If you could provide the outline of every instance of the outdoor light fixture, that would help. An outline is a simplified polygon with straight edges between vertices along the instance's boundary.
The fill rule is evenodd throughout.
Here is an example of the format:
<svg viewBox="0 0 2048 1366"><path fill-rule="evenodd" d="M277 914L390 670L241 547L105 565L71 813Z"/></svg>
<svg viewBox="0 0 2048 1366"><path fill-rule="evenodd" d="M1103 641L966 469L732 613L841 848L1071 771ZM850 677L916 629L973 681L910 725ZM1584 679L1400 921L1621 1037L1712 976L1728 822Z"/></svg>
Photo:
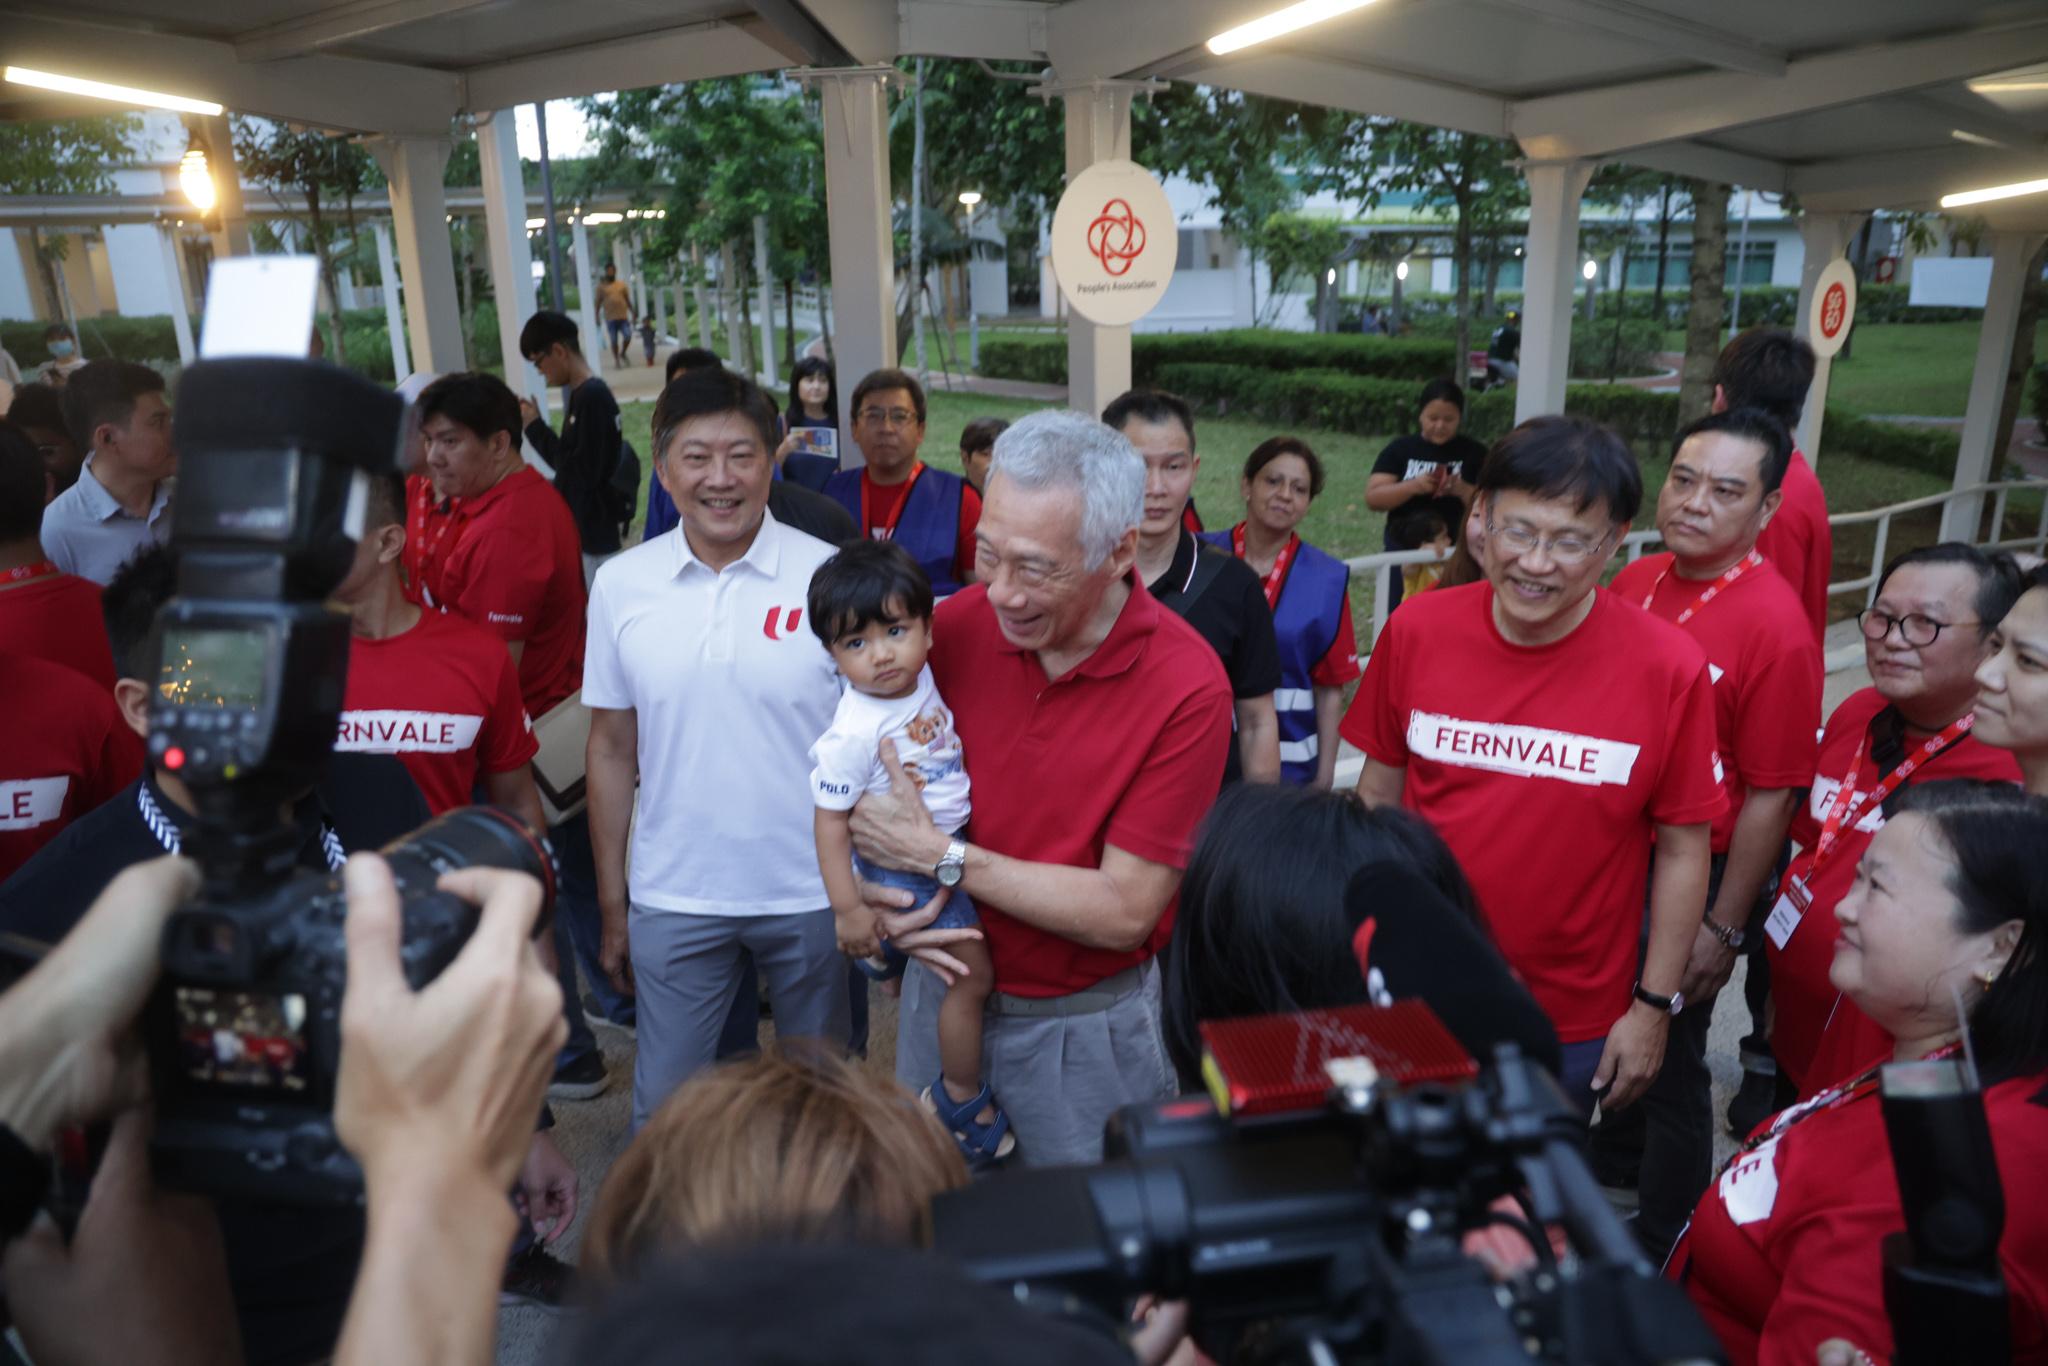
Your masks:
<svg viewBox="0 0 2048 1366"><path fill-rule="evenodd" d="M1518 245L1514 250L1514 255L1519 258L1523 256L1524 252L1524 248Z"/></svg>
<svg viewBox="0 0 2048 1366"><path fill-rule="evenodd" d="M2033 194L2048 192L2048 179L2043 179L1991 187L1943 196L1939 201L1941 208L1954 208Z"/></svg>
<svg viewBox="0 0 2048 1366"><path fill-rule="evenodd" d="M959 193L958 202L970 209L982 202L983 197L979 191L967 190Z"/></svg>
<svg viewBox="0 0 2048 1366"><path fill-rule="evenodd" d="M1409 275L1409 264L1405 259L1397 264L1395 271L1395 275L1398 280L1405 281Z"/></svg>
<svg viewBox="0 0 2048 1366"><path fill-rule="evenodd" d="M214 116L223 113L223 106L217 103L8 65L1 74L10 83L134 105Z"/></svg>
<svg viewBox="0 0 2048 1366"><path fill-rule="evenodd" d="M1214 55L1225 55L1361 8L1373 0L1300 0L1295 3L1211 37L1204 46Z"/></svg>
<svg viewBox="0 0 2048 1366"><path fill-rule="evenodd" d="M211 174L205 145L195 139L184 153L179 163L178 176L179 183L189 202L203 214L210 212L216 205L219 196Z"/></svg>
<svg viewBox="0 0 2048 1366"><path fill-rule="evenodd" d="M1587 260L1582 267L1582 275L1589 283L1595 279L1598 273L1598 264L1592 260Z"/></svg>
<svg viewBox="0 0 2048 1366"><path fill-rule="evenodd" d="M530 218L525 221L525 226L528 232L532 232L544 229L548 224L548 220L544 218Z"/></svg>
<svg viewBox="0 0 2048 1366"><path fill-rule="evenodd" d="M1337 271L1333 268L1329 268L1326 273L1326 284L1331 285L1335 285L1337 278Z"/></svg>
<svg viewBox="0 0 2048 1366"><path fill-rule="evenodd" d="M582 221L587 225L596 225L615 224L624 221L624 217L621 213L613 212L594 212L583 215Z"/></svg>

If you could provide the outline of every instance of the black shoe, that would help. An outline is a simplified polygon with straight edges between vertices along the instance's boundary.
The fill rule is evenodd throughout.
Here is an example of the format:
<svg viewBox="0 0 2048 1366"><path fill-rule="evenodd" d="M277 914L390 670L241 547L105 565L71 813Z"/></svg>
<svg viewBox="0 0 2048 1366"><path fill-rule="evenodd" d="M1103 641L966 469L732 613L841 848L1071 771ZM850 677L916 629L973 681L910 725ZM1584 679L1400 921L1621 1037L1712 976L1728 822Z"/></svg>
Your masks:
<svg viewBox="0 0 2048 1366"><path fill-rule="evenodd" d="M1727 1107L1726 1116L1728 1132L1738 1140L1745 1139L1776 1110L1776 1074L1744 1069L1741 1085Z"/></svg>
<svg viewBox="0 0 2048 1366"><path fill-rule="evenodd" d="M604 1014L601 1004L592 993L584 993L579 1000L586 1022L592 1027L619 1031L631 1038L637 1038L635 1021L630 1020L622 1022L613 1020Z"/></svg>
<svg viewBox="0 0 2048 1366"><path fill-rule="evenodd" d="M603 1093L608 1085L609 1077L601 1054L594 1051L572 1062L558 1067L547 1091L548 1098L554 1100L579 1100L590 1099Z"/></svg>
<svg viewBox="0 0 2048 1366"><path fill-rule="evenodd" d="M566 1308L573 1294L578 1274L575 1267L554 1257L543 1244L537 1242L508 1260L501 1283L500 1306L534 1308L550 1312L559 1312Z"/></svg>

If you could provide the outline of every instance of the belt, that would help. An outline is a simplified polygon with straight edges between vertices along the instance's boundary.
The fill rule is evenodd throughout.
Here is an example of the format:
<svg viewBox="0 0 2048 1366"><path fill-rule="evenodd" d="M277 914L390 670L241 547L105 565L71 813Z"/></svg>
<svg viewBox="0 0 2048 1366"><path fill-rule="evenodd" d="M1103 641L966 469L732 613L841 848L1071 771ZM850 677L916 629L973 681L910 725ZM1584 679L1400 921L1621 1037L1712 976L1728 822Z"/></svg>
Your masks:
<svg viewBox="0 0 2048 1366"><path fill-rule="evenodd" d="M1141 989L1146 963L1141 963L1111 976L1088 988L1064 995L1048 997L1025 997L1003 992L991 993L987 1009L997 1015L1044 1018L1077 1016L1102 1012Z"/></svg>

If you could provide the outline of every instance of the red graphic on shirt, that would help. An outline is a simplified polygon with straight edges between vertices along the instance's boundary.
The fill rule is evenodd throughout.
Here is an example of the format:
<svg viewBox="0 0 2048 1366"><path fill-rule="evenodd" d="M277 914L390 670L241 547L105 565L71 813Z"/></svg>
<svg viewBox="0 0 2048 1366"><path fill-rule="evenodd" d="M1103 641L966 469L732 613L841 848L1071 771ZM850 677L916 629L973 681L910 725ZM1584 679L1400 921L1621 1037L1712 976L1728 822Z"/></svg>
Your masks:
<svg viewBox="0 0 2048 1366"><path fill-rule="evenodd" d="M1144 226L1123 198L1109 200L1088 229L1088 245L1109 275L1119 277L1127 273L1133 263L1145 250L1147 238Z"/></svg>
<svg viewBox="0 0 2048 1366"><path fill-rule="evenodd" d="M779 640L795 633L798 627L802 613L802 608L791 608L771 607L764 621L764 635L771 640ZM778 624L778 615L786 618Z"/></svg>
<svg viewBox="0 0 2048 1366"><path fill-rule="evenodd" d="M1834 339L1841 331L1846 321L1848 305L1846 288L1840 283L1834 283L1824 292L1820 320L1820 328L1823 336L1829 340Z"/></svg>

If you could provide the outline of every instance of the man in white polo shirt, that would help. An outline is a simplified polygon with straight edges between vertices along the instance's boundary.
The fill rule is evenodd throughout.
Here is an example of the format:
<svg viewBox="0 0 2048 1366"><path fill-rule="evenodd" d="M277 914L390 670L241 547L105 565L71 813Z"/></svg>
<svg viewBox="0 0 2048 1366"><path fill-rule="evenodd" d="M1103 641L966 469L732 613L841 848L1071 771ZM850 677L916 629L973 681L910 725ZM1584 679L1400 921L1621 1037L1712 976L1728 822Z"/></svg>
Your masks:
<svg viewBox="0 0 2048 1366"><path fill-rule="evenodd" d="M813 848L808 748L831 724L839 692L832 659L801 617L811 576L835 547L776 522L766 511L778 435L773 407L751 381L716 368L686 374L664 390L656 414L656 476L680 511L680 526L606 562L596 574L590 601L582 696L593 717L587 753L587 790L603 926L602 964L618 986L639 997L633 1121L636 1131L682 1080L711 1062L738 985L744 949L767 984L780 1037L847 1039L849 980ZM640 803L627 857L637 779Z"/></svg>

